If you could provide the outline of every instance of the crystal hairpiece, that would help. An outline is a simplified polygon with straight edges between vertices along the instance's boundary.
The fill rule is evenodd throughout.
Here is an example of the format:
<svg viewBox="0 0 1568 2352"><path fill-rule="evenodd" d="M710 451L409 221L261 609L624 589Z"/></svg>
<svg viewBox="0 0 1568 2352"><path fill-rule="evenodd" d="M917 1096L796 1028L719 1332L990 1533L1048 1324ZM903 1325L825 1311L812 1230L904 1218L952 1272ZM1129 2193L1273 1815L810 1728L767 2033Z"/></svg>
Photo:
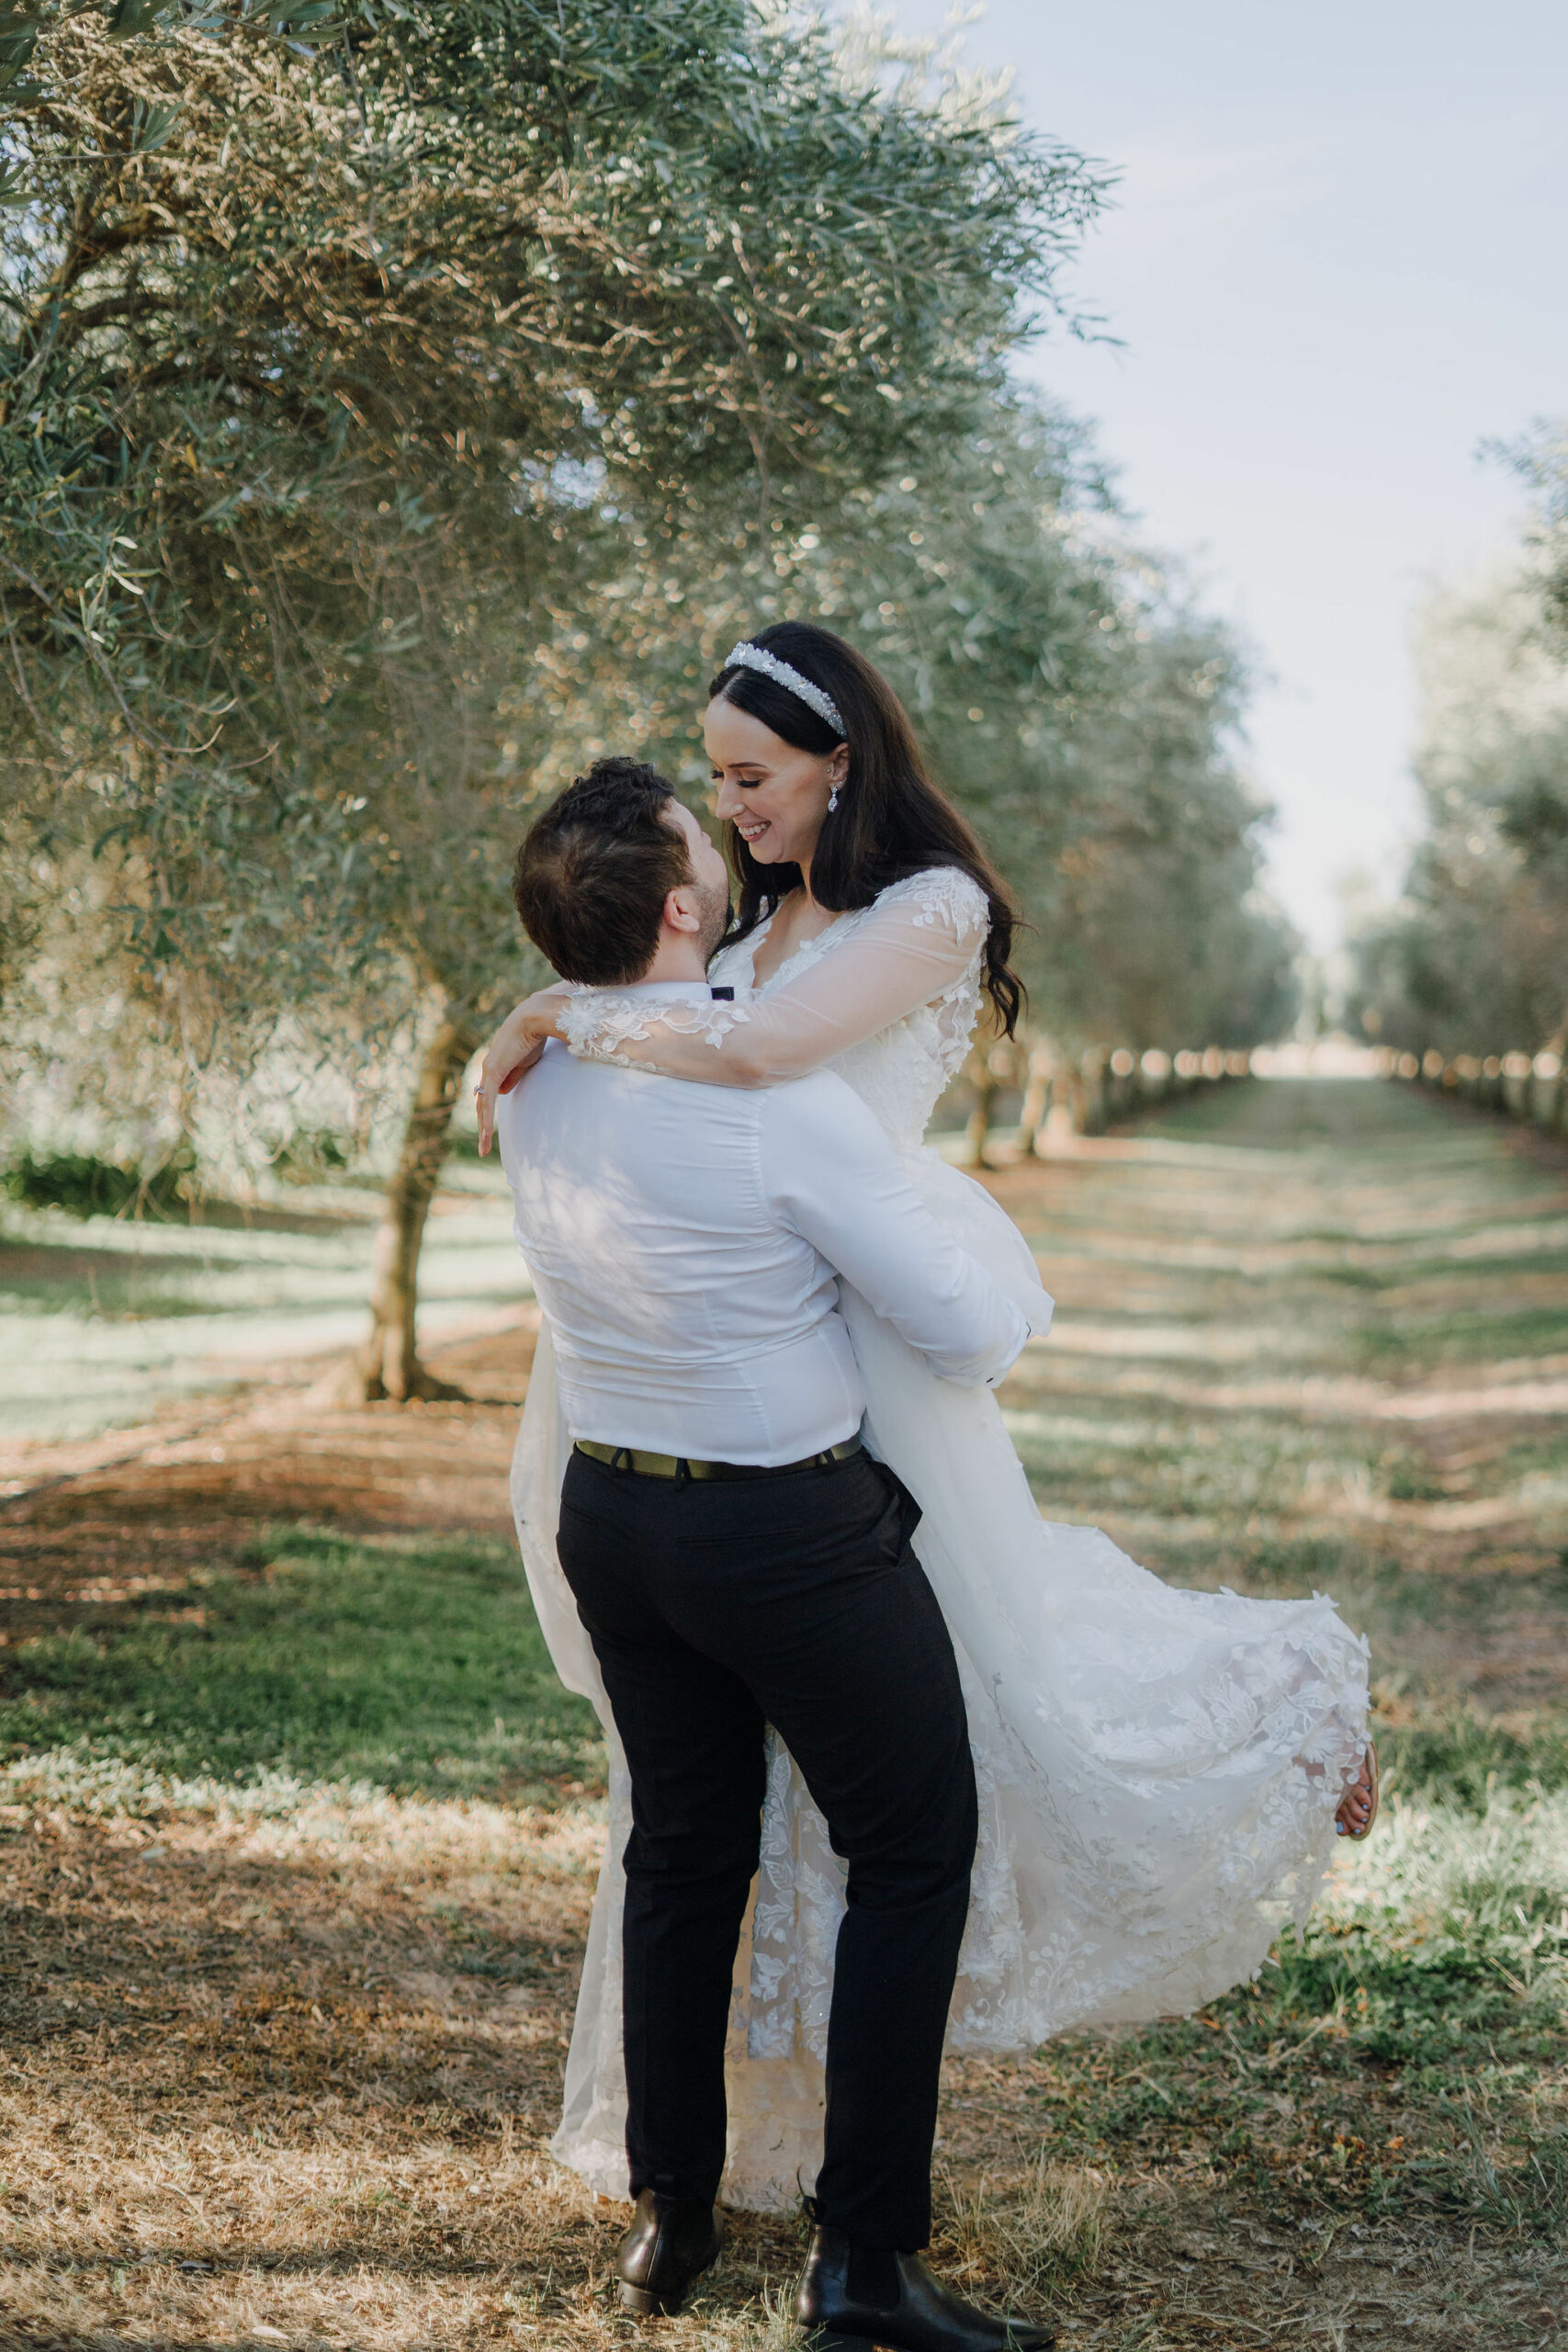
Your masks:
<svg viewBox="0 0 1568 2352"><path fill-rule="evenodd" d="M743 641L734 646L726 660L725 668L742 666L767 675L804 702L836 730L840 739L847 739L847 732L840 712L829 695L795 668L750 641Z"/></svg>

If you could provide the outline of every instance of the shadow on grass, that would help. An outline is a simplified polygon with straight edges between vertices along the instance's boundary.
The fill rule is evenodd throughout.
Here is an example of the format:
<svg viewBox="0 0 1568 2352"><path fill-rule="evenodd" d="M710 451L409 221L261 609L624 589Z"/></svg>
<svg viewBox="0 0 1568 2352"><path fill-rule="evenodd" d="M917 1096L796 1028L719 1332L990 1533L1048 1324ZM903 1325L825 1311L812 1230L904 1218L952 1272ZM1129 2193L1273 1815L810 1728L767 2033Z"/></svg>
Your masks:
<svg viewBox="0 0 1568 2352"><path fill-rule="evenodd" d="M366 1781L411 1796L502 1796L536 1803L603 1780L603 1752L591 1708L561 1689L550 1665L514 1549L501 1540L350 1537L304 1527L268 1532L234 1571L197 1577L170 1609L108 1632L47 1636L9 1652L0 1690L0 1754L15 1756L64 1746L174 1775L243 1781L279 1770L303 1780Z"/></svg>

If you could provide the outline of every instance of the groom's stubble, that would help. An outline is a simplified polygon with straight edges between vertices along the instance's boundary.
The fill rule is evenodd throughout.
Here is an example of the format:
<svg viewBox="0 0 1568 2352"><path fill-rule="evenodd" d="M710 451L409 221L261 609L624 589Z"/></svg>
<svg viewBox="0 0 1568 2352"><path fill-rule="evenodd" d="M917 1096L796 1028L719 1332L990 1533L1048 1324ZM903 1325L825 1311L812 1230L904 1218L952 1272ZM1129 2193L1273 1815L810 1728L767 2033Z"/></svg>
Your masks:
<svg viewBox="0 0 1568 2352"><path fill-rule="evenodd" d="M699 939L705 964L715 954L730 928L733 913L728 888L710 887L698 884L697 888L702 922Z"/></svg>

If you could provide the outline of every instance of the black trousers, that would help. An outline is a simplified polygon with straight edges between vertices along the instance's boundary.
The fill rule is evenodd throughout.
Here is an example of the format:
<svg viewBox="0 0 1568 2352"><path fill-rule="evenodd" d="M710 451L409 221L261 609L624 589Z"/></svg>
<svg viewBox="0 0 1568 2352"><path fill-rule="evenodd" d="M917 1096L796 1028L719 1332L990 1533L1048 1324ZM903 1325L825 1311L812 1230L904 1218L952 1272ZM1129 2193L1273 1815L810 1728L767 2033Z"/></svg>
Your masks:
<svg viewBox="0 0 1568 2352"><path fill-rule="evenodd" d="M908 1541L919 1512L894 1476L868 1457L757 1480L676 1482L616 1470L573 1452L563 1491L558 1555L596 1652L631 1772L633 1827L625 1856L624 1991L630 2186L712 2201L727 2152L723 2054L739 1932L758 1860L766 1722L788 1745L848 1866L847 1908L838 1938L828 2046L824 2163L816 2188L823 2219L859 2245L914 2251L930 2240L930 2175L942 2041L968 1901L977 1810L964 1710L948 1629Z"/></svg>

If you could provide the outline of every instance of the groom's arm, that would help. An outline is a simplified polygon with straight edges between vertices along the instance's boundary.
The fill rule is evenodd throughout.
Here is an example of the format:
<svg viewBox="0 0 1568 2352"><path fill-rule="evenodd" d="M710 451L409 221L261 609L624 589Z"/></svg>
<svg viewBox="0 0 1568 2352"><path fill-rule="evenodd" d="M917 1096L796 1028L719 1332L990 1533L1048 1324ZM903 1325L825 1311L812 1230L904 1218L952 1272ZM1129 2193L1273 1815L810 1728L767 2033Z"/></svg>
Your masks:
<svg viewBox="0 0 1568 2352"><path fill-rule="evenodd" d="M826 1072L773 1090L761 1102L759 1137L765 1186L777 1213L858 1289L874 1309L945 1378L964 1385L997 1385L1012 1365L1029 1335L1029 1323L976 1261L944 1232L918 1196L874 1115L840 1078Z"/></svg>

